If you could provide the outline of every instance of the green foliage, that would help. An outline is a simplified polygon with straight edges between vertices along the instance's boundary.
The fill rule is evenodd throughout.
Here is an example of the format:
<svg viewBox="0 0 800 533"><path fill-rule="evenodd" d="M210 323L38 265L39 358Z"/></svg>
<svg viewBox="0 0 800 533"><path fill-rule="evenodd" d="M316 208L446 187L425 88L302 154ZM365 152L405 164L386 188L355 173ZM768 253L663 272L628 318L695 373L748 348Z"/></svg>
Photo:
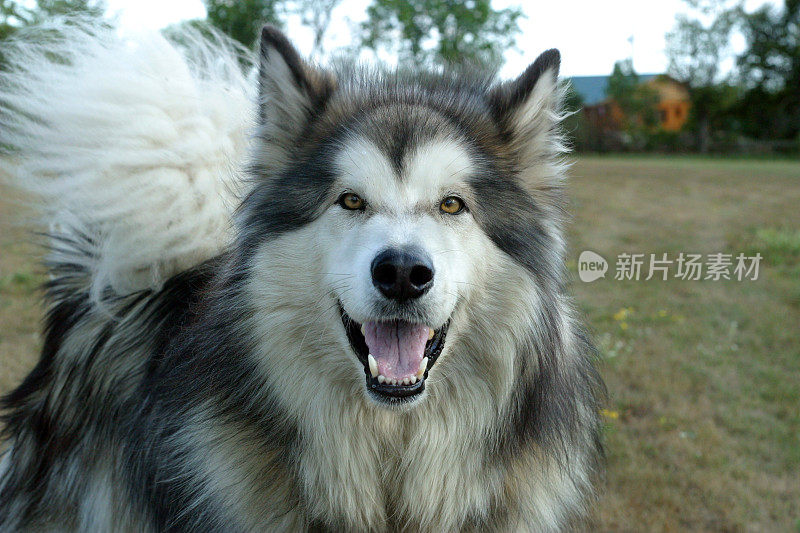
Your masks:
<svg viewBox="0 0 800 533"><path fill-rule="evenodd" d="M65 16L87 18L103 18L106 11L105 0L38 0L31 2L12 0L0 0L0 42L5 39L17 33L21 29L43 23L58 17ZM2 46L0 46L0 71L4 68L5 61ZM6 150L7 146L0 146L0 152ZM58 33L55 29L47 30Z"/></svg>
<svg viewBox="0 0 800 533"><path fill-rule="evenodd" d="M691 112L698 151L705 152L709 151L711 138L711 119L713 115L719 115L722 111L718 105L718 100L714 98L715 88L721 81L720 65L731 54L730 37L733 31L741 20L742 10L740 2L730 6L725 1L705 0L687 0L688 4L696 10L703 19L711 19L711 23L705 23L699 18L692 18L683 14L677 15L675 28L667 34L667 54L669 62L668 73L688 87L692 105Z"/></svg>
<svg viewBox="0 0 800 533"><path fill-rule="evenodd" d="M794 81L800 80L800 0L787 0L782 10L768 4L753 13L744 15L742 29L747 41L747 50L736 60L745 83L763 86L769 88L780 89Z"/></svg>
<svg viewBox="0 0 800 533"><path fill-rule="evenodd" d="M681 132L669 131L658 129L648 135L646 141L645 150L650 151L655 151L665 153L677 153L685 150L685 141L684 136Z"/></svg>
<svg viewBox="0 0 800 533"><path fill-rule="evenodd" d="M564 99L564 110L568 113L562 124L562 126L570 142L570 145L576 149L580 149L584 148L585 141L586 125L582 111L584 100L582 96L569 84Z"/></svg>
<svg viewBox="0 0 800 533"><path fill-rule="evenodd" d="M362 45L377 50L383 48L399 54L401 60L443 64L470 63L494 67L499 66L504 51L513 46L519 29L517 20L523 15L519 7L494 10L489 0L469 0L465 1L441 0L375 0L367 9L368 20L362 24Z"/></svg>
<svg viewBox="0 0 800 533"><path fill-rule="evenodd" d="M711 86L721 80L720 67L724 59L731 55L730 37L741 18L742 12L739 3L729 6L724 2L709 0L702 2L695 0L687 0L688 4L698 12L699 18L693 18L684 14L677 15L674 29L666 35L667 45L666 50L669 62L668 73L691 88ZM702 19L712 18L711 23L705 23Z"/></svg>
<svg viewBox="0 0 800 533"><path fill-rule="evenodd" d="M261 28L266 22L281 27L285 1L279 0L204 0L208 21L214 26L248 48L252 48L259 38Z"/></svg>
<svg viewBox="0 0 800 533"><path fill-rule="evenodd" d="M689 87L692 105L690 126L697 135L697 147L706 152L712 139L728 132L752 138L784 143L787 149L792 141L800 140L800 23L800 0L786 0L781 9L767 4L752 13L745 13L741 2L686 0L698 13L699 17L679 16L675 28L668 36L667 50L670 61L670 73ZM730 54L730 35L735 28L740 29L746 40L746 50L736 59L739 72L736 86L722 77L718 68Z"/></svg>
<svg viewBox="0 0 800 533"><path fill-rule="evenodd" d="M294 11L299 14L304 25L312 29L314 35L314 39L311 54L313 56L319 56L324 52L323 47L323 39L331 20L333 11L341 2L341 0L296 0L294 3Z"/></svg>
<svg viewBox="0 0 800 533"><path fill-rule="evenodd" d="M22 9L13 0L0 0L0 39L5 38L13 33L20 23L24 23L24 19L16 12Z"/></svg>
<svg viewBox="0 0 800 533"><path fill-rule="evenodd" d="M800 0L787 0L781 10L767 5L752 13L744 15L742 27L747 43L747 48L737 61L741 74L741 78L748 90L743 99L740 111L745 118L744 127L749 135L759 138L784 139L796 139L800 137Z"/></svg>
<svg viewBox="0 0 800 533"><path fill-rule="evenodd" d="M658 100L658 95L652 88L641 83L638 75L633 68L632 60L616 61L612 74L609 78L607 93L619 106L624 115L623 129L629 133L642 133L652 131L659 123L659 118L656 107Z"/></svg>
<svg viewBox="0 0 800 533"><path fill-rule="evenodd" d="M104 16L106 9L105 0L37 0L33 3L14 0L0 0L0 40L22 28L47 21L55 17L68 15L72 16L95 17L99 18Z"/></svg>

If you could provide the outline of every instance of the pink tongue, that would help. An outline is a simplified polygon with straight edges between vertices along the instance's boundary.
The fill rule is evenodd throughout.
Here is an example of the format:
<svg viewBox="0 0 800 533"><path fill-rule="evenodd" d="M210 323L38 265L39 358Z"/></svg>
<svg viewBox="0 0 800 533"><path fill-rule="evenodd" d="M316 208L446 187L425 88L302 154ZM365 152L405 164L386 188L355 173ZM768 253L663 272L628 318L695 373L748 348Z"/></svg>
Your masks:
<svg viewBox="0 0 800 533"><path fill-rule="evenodd" d="M429 328L424 325L410 323L402 321L394 321L390 322L365 322L365 340L370 352L377 362L379 374L391 379L399 380L416 375L424 355L424 351L428 338Z"/></svg>

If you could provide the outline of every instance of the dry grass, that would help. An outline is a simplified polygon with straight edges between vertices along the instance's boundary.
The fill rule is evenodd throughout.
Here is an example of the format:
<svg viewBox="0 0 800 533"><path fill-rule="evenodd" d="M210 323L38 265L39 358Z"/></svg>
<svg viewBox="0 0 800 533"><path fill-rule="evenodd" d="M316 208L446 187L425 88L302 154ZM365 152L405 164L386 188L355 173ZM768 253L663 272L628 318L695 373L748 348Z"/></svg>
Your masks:
<svg viewBox="0 0 800 533"><path fill-rule="evenodd" d="M574 268L579 251L590 248L612 261L621 252L760 252L766 257L758 282L613 281L613 263L607 278L588 284L575 281L572 288L590 321L603 353L602 369L610 391L607 420L608 476L599 501L595 528L612 531L666 530L771 531L800 530L800 398L800 248L795 241L800 230L800 163L789 162L708 160L685 158L581 158L573 169L572 189L574 220L570 266ZM36 285L43 278L32 257L36 253L25 230L15 225L20 210L0 191L0 392L8 391L34 363L41 312Z"/></svg>
<svg viewBox="0 0 800 533"><path fill-rule="evenodd" d="M571 268L582 249L597 251L612 263L606 278L589 284L573 281L573 291L590 319L604 356L603 369L610 395L607 420L608 478L598 509L597 528L610 531L639 530L789 531L800 528L800 284L800 191L800 163L662 158L582 158L574 168L572 185L575 219L572 238ZM620 252L669 253L671 257L680 252L760 252L765 258L758 281L614 281L614 259Z"/></svg>
<svg viewBox="0 0 800 533"><path fill-rule="evenodd" d="M2 185L4 178L3 166L5 162L0 158L0 393L6 393L23 378L33 365L40 342L39 334L42 315L39 286L44 278L35 258L38 251L36 246L32 245L31 228L22 226L27 217L26 212L21 206L21 198Z"/></svg>

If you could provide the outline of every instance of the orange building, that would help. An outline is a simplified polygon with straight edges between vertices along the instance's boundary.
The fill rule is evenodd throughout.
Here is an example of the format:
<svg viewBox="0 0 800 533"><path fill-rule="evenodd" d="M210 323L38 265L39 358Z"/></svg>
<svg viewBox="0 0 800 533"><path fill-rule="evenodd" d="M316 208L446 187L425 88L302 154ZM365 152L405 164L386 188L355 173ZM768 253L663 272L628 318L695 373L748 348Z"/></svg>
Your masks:
<svg viewBox="0 0 800 533"><path fill-rule="evenodd" d="M573 88L584 98L584 113L587 119L601 130L619 130L625 115L613 99L606 97L605 92L608 76L572 77ZM643 84L654 90L658 97L657 109L660 117L660 127L666 131L679 131L685 124L688 119L690 106L689 93L685 86L667 75L644 75L640 77Z"/></svg>
<svg viewBox="0 0 800 533"><path fill-rule="evenodd" d="M661 75L646 81L645 84L651 87L659 97L659 101L657 105L660 116L661 128L666 131L680 131L688 119L690 104L689 93L685 86L670 77L665 75Z"/></svg>

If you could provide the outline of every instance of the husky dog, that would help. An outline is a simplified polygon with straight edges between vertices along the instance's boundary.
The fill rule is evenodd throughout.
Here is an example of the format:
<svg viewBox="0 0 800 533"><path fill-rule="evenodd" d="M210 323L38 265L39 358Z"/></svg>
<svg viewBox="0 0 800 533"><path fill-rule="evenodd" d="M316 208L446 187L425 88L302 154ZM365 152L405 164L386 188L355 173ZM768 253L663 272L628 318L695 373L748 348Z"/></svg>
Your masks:
<svg viewBox="0 0 800 533"><path fill-rule="evenodd" d="M252 80L247 79L247 56L220 37L183 33L174 43L159 35L128 39L107 28L73 22L36 42L23 38L3 51L9 66L0 76L0 144L13 152L9 163L17 181L37 193L49 234L47 315L41 360L3 403L7 450L0 467L0 531L536 531L569 528L584 516L601 463L597 401L603 387L592 365L593 350L576 319L564 287L564 146L559 130L563 89L558 80L559 52L546 51L517 78L503 83L476 72L385 71L342 65L327 70L307 63L278 29L265 27Z"/></svg>

